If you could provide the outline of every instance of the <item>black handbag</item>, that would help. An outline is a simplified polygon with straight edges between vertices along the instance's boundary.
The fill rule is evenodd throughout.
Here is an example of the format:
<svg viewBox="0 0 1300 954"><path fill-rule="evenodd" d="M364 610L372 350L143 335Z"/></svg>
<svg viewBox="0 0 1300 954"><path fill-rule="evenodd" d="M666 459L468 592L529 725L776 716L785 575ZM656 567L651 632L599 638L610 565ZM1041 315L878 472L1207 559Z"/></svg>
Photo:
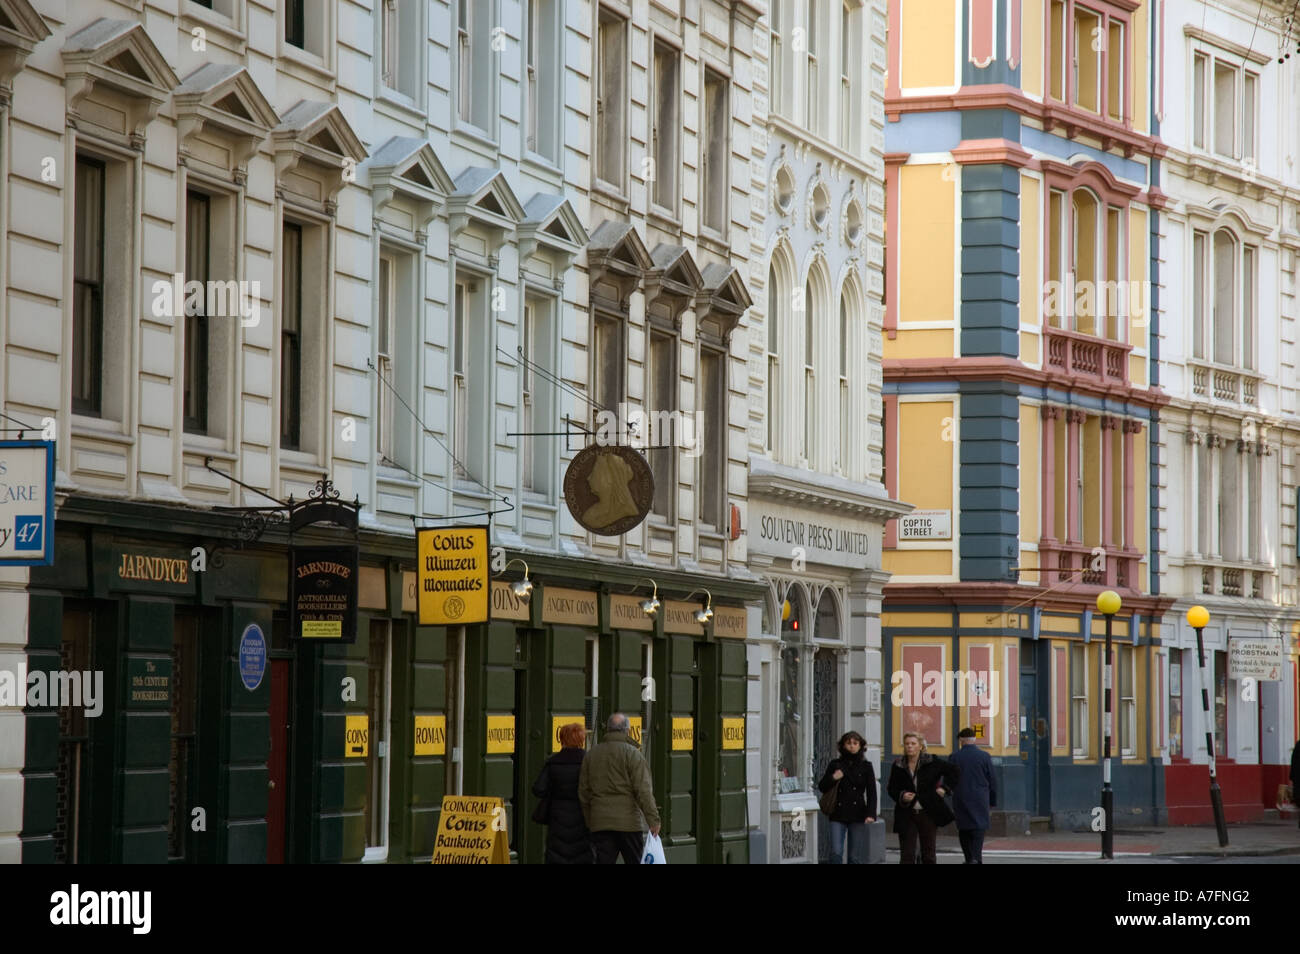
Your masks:
<svg viewBox="0 0 1300 954"><path fill-rule="evenodd" d="M838 803L838 792L841 780L837 780L835 785L822 794L819 803L820 810L829 816L833 814L837 807Z"/></svg>
<svg viewBox="0 0 1300 954"><path fill-rule="evenodd" d="M551 800L549 794L541 799L540 799L531 816L533 822L543 825L549 825L550 820Z"/></svg>

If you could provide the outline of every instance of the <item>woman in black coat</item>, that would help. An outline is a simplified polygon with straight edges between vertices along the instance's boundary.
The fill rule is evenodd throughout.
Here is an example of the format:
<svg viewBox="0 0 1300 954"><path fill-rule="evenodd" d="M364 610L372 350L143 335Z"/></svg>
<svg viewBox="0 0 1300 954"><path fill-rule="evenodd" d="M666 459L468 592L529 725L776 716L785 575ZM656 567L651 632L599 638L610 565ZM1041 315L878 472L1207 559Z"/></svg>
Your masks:
<svg viewBox="0 0 1300 954"><path fill-rule="evenodd" d="M579 776L585 752L585 729L580 723L571 723L560 728L560 741L563 748L546 762L533 786L533 793L542 800L532 819L548 826L546 864L594 864L593 850L578 796Z"/></svg>
<svg viewBox="0 0 1300 954"><path fill-rule="evenodd" d="M835 808L830 814L830 864L843 864L844 847L846 835L848 842L848 861L852 864L866 864L866 823L874 821L877 813L877 799L876 780L873 765L865 757L865 740L858 732L850 731L842 736L837 745L841 756L830 762L819 785L823 793L838 785Z"/></svg>
<svg viewBox="0 0 1300 954"><path fill-rule="evenodd" d="M953 822L954 814L943 798L958 784L959 770L949 762L926 754L924 739L916 733L908 732L903 735L904 756L893 763L887 791L896 804L893 829L900 837L901 864L915 864L918 838L921 846L923 864L937 864L936 849L937 829Z"/></svg>

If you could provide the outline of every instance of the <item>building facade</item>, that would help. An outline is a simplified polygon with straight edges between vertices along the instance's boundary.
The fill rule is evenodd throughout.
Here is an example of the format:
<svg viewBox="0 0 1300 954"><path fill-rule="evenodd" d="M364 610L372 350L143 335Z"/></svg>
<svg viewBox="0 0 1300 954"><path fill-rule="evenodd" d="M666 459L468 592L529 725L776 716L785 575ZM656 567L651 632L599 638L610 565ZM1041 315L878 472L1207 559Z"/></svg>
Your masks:
<svg viewBox="0 0 1300 954"><path fill-rule="evenodd" d="M620 708L635 716L654 773L670 860L746 861L745 751L723 740L722 719L745 716L745 642L766 592L750 573L738 527L746 492L745 334L751 250L763 228L746 171L763 148L751 135L751 44L758 9L741 2L695 5L550 2L274 4L248 0L55 4L3 0L8 95L0 118L10 199L0 209L4 412L21 422L51 423L57 450L55 565L5 572L6 665L105 672L102 714L46 706L0 713L26 747L6 747L0 771L0 853L22 861L428 861L444 793L502 796L517 858L541 860L543 829L530 824L532 784L563 720L595 724ZM602 411L615 415L610 442L644 444L657 488L649 521L622 538L583 531L564 506L563 474L578 450L601 440ZM494 574L490 622L456 627L417 624L415 525L488 525ZM289 638L287 553L291 543L358 547L358 637L353 645L317 646ZM355 530L286 521L287 501L333 501L357 503ZM252 628L265 637L265 673L244 680L240 651ZM526 577L536 586L526 602L507 586ZM664 610L648 617L638 605L654 593Z"/></svg>
<svg viewBox="0 0 1300 954"><path fill-rule="evenodd" d="M999 795L994 831L1091 823L1101 787L1103 742L1103 622L1094 606L1098 592L1114 588L1124 601L1115 621L1114 780L1117 825L1163 817L1164 799L1156 706L1161 621L1169 604L1160 587L1159 489L1153 468L1165 396L1158 377L1159 297L1145 291L1160 284L1158 160L1165 150L1155 123L1150 67L1159 36L1151 2L891 0L886 142L885 485L918 509L885 531L884 669L895 679L885 719L886 759L899 752L903 731L919 731L936 753L951 752L960 727L972 724L997 766Z"/></svg>
<svg viewBox="0 0 1300 954"><path fill-rule="evenodd" d="M1296 467L1300 446L1296 340L1297 168L1296 77L1285 56L1283 4L1210 3L1204 10L1172 5L1166 8L1162 36L1165 59L1160 92L1161 136L1170 149L1162 164L1170 206L1161 219L1160 245L1169 277L1162 289L1161 377L1172 401L1162 413L1160 520L1167 538L1166 593L1173 597L1158 665L1167 804L1171 823L1207 823L1213 818L1205 794L1208 729L1214 738L1216 771L1229 821L1258 819L1277 805L1277 786L1287 781L1290 754L1297 737L1295 638L1300 632L1296 568ZM1284 665L1253 682L1235 671L1228 654L1235 640L1266 639L1283 650ZM1196 603L1208 607L1212 619L1203 632L1204 670L1185 611ZM1212 700L1208 726L1201 706L1202 686Z"/></svg>
<svg viewBox="0 0 1300 954"><path fill-rule="evenodd" d="M754 177L762 179L766 225L759 255L764 282L749 340L749 506L746 524L750 567L768 584L759 630L749 646L750 726L760 727L750 760L750 813L771 864L827 860L828 826L818 811L818 783L841 735L852 728L868 739L867 757L877 761L882 747L880 626L881 544L885 521L910 509L889 499L881 482L881 333L883 318L885 8L883 2L772 2L766 20L765 150Z"/></svg>

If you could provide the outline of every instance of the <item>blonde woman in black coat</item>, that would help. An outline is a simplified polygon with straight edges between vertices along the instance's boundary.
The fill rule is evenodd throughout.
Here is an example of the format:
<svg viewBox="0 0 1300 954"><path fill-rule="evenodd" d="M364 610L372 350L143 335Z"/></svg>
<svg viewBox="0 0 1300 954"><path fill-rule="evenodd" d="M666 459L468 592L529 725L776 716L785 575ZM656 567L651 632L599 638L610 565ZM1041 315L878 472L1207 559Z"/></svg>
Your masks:
<svg viewBox="0 0 1300 954"><path fill-rule="evenodd" d="M903 735L904 756L893 763L888 785L888 794L896 802L893 829L900 837L901 864L914 864L919 840L924 864L937 864L936 847L937 829L953 822L954 816L943 797L956 788L960 772L951 762L926 754L924 737L910 731Z"/></svg>

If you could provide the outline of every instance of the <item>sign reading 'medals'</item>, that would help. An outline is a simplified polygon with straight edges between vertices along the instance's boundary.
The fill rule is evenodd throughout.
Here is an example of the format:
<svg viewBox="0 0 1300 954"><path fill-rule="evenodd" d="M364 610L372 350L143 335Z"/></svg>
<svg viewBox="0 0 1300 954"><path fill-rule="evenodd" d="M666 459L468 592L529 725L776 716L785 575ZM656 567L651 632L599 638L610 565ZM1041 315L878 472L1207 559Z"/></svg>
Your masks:
<svg viewBox="0 0 1300 954"><path fill-rule="evenodd" d="M356 638L358 548L354 546L335 547L293 547L290 556L290 578L291 638L314 640L353 644Z"/></svg>

